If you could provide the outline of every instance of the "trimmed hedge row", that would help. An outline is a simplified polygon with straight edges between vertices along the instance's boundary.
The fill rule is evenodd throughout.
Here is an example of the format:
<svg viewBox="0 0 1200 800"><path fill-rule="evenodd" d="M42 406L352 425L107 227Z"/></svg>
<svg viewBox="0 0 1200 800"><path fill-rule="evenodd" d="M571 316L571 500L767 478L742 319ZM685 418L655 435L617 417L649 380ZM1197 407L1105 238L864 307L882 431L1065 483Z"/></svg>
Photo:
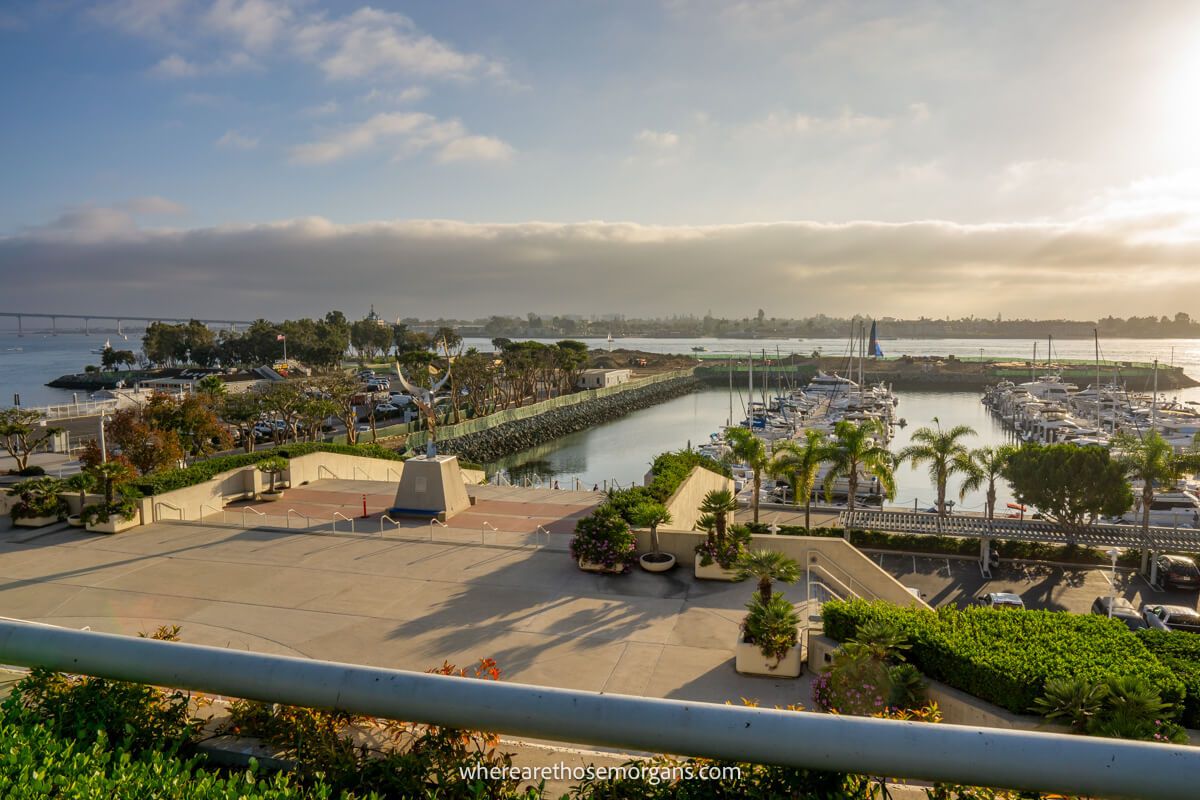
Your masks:
<svg viewBox="0 0 1200 800"><path fill-rule="evenodd" d="M1189 728L1200 728L1200 636L1189 632L1142 629L1137 634L1150 652L1184 685L1186 692L1180 723Z"/></svg>
<svg viewBox="0 0 1200 800"><path fill-rule="evenodd" d="M633 524L633 509L645 502L665 503L697 465L729 478L732 474L729 467L715 460L691 450L681 450L659 454L651 464L652 481L648 486L632 486L627 489L611 490L607 502L617 509L628 523Z"/></svg>
<svg viewBox="0 0 1200 800"><path fill-rule="evenodd" d="M241 467L253 465L266 458L276 456L291 458L315 452L327 452L397 461L406 460L399 453L376 444L349 445L326 443L295 443L254 452L219 456L195 463L184 468L157 470L139 478L134 484L145 495L154 495L192 486L211 480L217 474Z"/></svg>
<svg viewBox="0 0 1200 800"><path fill-rule="evenodd" d="M1182 704L1186 692L1184 683L1150 652L1142 640L1119 621L1097 616L1045 611L1018 612L977 608L943 608L935 612L855 599L850 601L830 601L822 607L826 635L840 642L850 640L863 623L876 619L893 625L907 636L912 645L908 660L927 676L1019 714L1030 714L1035 700L1043 695L1047 679L1080 677L1096 683L1116 676L1140 676L1160 691L1163 700L1176 708Z"/></svg>

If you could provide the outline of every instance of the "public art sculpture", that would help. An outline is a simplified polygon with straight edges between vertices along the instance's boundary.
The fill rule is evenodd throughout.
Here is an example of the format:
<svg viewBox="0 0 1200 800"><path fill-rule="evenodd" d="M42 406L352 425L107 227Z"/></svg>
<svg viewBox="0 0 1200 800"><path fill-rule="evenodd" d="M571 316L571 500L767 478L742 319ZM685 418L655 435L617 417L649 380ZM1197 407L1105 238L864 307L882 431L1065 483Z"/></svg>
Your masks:
<svg viewBox="0 0 1200 800"><path fill-rule="evenodd" d="M411 397L425 421L427 433L426 450L426 458L432 458L437 455L436 442L437 419L434 404L434 397L450 379L450 369L448 365L445 375L431 387L427 389L409 382L403 374L398 360L395 367L397 378L404 389Z"/></svg>

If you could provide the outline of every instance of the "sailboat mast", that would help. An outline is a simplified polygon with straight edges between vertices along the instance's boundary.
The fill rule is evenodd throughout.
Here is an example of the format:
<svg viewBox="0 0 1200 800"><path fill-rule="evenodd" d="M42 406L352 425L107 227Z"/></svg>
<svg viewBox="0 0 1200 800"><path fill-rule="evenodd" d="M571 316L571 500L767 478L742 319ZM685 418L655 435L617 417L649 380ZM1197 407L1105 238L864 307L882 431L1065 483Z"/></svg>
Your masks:
<svg viewBox="0 0 1200 800"><path fill-rule="evenodd" d="M1031 381L1035 380L1035 375L1037 356L1038 342L1034 341L1033 357L1030 363L1030 379Z"/></svg>
<svg viewBox="0 0 1200 800"><path fill-rule="evenodd" d="M1152 407L1151 427L1152 431L1157 429L1157 411L1158 389L1158 359L1154 358L1153 390Z"/></svg>
<svg viewBox="0 0 1200 800"><path fill-rule="evenodd" d="M1096 377L1096 395L1095 399L1096 405L1096 416L1097 432L1102 431L1101 422L1101 408L1100 404L1101 398L1101 377L1098 338L1098 327L1094 331L1095 355Z"/></svg>
<svg viewBox="0 0 1200 800"><path fill-rule="evenodd" d="M749 350L748 394L747 397L747 411L749 416L749 407L753 402L753 352ZM753 418L750 415L751 427L752 427Z"/></svg>
<svg viewBox="0 0 1200 800"><path fill-rule="evenodd" d="M1048 344L1046 356L1047 360L1047 369L1049 370L1052 365L1052 334L1048 334Z"/></svg>
<svg viewBox="0 0 1200 800"><path fill-rule="evenodd" d="M732 354L727 358L728 374L728 394L729 412L727 420L727 427L732 425L733 400L732 402L733 384L732 359Z"/></svg>

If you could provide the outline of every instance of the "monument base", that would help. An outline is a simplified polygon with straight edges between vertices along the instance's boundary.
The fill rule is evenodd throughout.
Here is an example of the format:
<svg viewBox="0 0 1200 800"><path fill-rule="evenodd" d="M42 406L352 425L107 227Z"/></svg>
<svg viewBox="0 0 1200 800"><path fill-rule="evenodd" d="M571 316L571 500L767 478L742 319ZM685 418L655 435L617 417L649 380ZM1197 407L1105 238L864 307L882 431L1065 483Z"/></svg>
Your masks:
<svg viewBox="0 0 1200 800"><path fill-rule="evenodd" d="M472 504L466 490L457 456L453 455L435 455L411 458L405 462L393 506L387 513L392 516L418 516L446 521L459 512L469 509Z"/></svg>

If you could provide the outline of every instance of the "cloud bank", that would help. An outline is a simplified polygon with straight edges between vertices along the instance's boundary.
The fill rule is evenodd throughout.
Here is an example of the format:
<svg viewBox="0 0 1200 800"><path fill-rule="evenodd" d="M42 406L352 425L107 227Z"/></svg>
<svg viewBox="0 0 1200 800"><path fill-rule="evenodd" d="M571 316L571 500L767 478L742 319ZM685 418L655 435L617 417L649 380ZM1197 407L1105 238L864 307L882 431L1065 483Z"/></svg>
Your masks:
<svg viewBox="0 0 1200 800"><path fill-rule="evenodd" d="M73 211L51 224L0 238L0 280L23 305L80 311L275 318L314 314L335 306L354 316L372 303L388 316L471 317L530 311L662 315L681 313L751 314L761 306L772 316L861 313L903 316L1019 315L1052 317L1175 313L1200 298L1200 240L1162 235L1175 221L1156 217L1112 223L969 225L940 221L818 223L814 222L666 227L607 222L482 224L437 220L389 221L343 225L320 218L183 230L140 228L127 209L90 207Z"/></svg>

